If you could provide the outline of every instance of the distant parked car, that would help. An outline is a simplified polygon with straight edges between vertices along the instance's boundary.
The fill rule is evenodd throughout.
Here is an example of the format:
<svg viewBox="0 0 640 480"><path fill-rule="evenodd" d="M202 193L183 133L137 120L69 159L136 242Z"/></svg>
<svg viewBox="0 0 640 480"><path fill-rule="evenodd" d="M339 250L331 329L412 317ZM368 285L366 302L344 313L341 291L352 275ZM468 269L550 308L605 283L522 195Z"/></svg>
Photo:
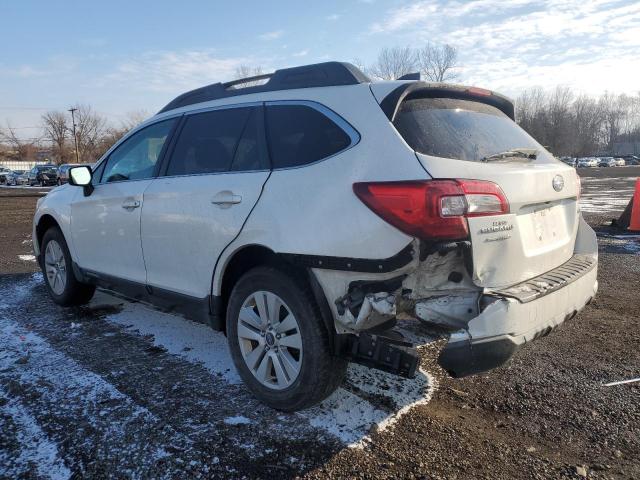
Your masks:
<svg viewBox="0 0 640 480"><path fill-rule="evenodd" d="M27 185L28 183L28 177L29 171L27 170L19 170L20 174L16 177L16 185Z"/></svg>
<svg viewBox="0 0 640 480"><path fill-rule="evenodd" d="M618 157L614 158L617 167L618 166L625 166L626 164L625 159L623 158Z"/></svg>
<svg viewBox="0 0 640 480"><path fill-rule="evenodd" d="M558 158L564 163L573 167L576 167L576 161L577 159L573 157L569 157L566 156Z"/></svg>
<svg viewBox="0 0 640 480"><path fill-rule="evenodd" d="M616 160L612 157L602 157L599 159L598 166L601 167L613 167L617 166Z"/></svg>
<svg viewBox="0 0 640 480"><path fill-rule="evenodd" d="M79 164L63 164L58 167L58 186L63 184L68 183L68 173L70 168L80 166L87 166L91 168L92 164L81 163Z"/></svg>
<svg viewBox="0 0 640 480"><path fill-rule="evenodd" d="M596 158L592 157L583 157L578 159L577 166L580 167L597 167L598 165L598 161Z"/></svg>
<svg viewBox="0 0 640 480"><path fill-rule="evenodd" d="M42 186L46 186L57 185L58 181L58 177L57 168L55 165L36 165L28 172L27 182L29 186L39 185Z"/></svg>
<svg viewBox="0 0 640 480"><path fill-rule="evenodd" d="M5 167L0 167L0 184L6 184L7 182L7 178L12 172L11 170Z"/></svg>
<svg viewBox="0 0 640 480"><path fill-rule="evenodd" d="M9 185L21 185L22 179L24 179L24 174L27 172L24 170L13 170L6 178L6 184Z"/></svg>
<svg viewBox="0 0 640 480"><path fill-rule="evenodd" d="M640 165L640 157L639 157L635 155L626 155L622 157L625 159L626 165Z"/></svg>

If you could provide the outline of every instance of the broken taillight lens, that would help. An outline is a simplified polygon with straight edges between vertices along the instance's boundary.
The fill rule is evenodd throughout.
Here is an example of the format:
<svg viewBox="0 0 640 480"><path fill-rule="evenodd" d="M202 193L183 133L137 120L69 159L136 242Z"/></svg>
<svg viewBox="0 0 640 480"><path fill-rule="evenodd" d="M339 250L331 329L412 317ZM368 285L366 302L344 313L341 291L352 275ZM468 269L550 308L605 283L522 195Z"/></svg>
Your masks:
<svg viewBox="0 0 640 480"><path fill-rule="evenodd" d="M446 180L408 181L392 182L366 182L353 184L353 188L356 195L376 214L405 233L424 239L435 240L462 240L469 236L467 217L497 215L509 213L509 204L501 188L493 182L474 180L452 179Z"/></svg>

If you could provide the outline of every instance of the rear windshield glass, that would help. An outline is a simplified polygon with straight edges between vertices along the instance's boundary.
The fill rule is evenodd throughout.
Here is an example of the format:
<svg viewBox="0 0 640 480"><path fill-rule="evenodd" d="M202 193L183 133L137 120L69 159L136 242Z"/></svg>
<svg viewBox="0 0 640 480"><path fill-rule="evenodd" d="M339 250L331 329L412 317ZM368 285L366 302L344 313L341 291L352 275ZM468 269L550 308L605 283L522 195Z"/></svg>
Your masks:
<svg viewBox="0 0 640 480"><path fill-rule="evenodd" d="M478 161L487 156L519 148L543 149L540 145L505 114L496 108L482 103L467 100L443 98L418 98L406 100L401 106L394 120L395 127L409 145L416 151L428 155L463 160Z"/></svg>

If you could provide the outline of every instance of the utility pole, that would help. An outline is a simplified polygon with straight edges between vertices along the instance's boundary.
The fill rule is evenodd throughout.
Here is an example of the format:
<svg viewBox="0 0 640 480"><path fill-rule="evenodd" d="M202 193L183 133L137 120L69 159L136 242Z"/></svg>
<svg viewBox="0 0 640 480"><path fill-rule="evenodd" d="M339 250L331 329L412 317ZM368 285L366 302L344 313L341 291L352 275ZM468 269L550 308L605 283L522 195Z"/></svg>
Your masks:
<svg viewBox="0 0 640 480"><path fill-rule="evenodd" d="M67 111L71 112L72 118L72 131L74 138L75 149L76 163L79 163L79 157L77 140L76 131L75 117L74 114L78 109L74 107L72 107Z"/></svg>

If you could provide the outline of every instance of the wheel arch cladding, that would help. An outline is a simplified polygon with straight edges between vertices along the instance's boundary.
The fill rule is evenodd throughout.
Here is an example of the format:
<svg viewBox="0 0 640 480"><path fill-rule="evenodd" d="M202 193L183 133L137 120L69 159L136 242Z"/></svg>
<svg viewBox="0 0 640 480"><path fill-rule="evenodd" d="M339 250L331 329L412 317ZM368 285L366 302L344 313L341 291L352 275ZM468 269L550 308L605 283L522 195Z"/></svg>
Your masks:
<svg viewBox="0 0 640 480"><path fill-rule="evenodd" d="M222 327L226 333L226 311L231 293L235 285L242 276L251 269L261 266L269 266L277 269L287 274L293 274L300 282L305 282L313 294L322 317L324 325L329 334L330 344L333 350L334 340L333 317L329 308L326 298L313 273L310 269L294 265L284 257L261 245L249 245L240 249L233 254L222 272L220 296L214 298L214 312L222 321Z"/></svg>
<svg viewBox="0 0 640 480"><path fill-rule="evenodd" d="M44 214L39 220L36 227L36 233L37 237L36 239L38 248L41 253L42 247L42 241L47 230L53 227L57 227L62 231L60 225L57 221L52 215L48 214Z"/></svg>

